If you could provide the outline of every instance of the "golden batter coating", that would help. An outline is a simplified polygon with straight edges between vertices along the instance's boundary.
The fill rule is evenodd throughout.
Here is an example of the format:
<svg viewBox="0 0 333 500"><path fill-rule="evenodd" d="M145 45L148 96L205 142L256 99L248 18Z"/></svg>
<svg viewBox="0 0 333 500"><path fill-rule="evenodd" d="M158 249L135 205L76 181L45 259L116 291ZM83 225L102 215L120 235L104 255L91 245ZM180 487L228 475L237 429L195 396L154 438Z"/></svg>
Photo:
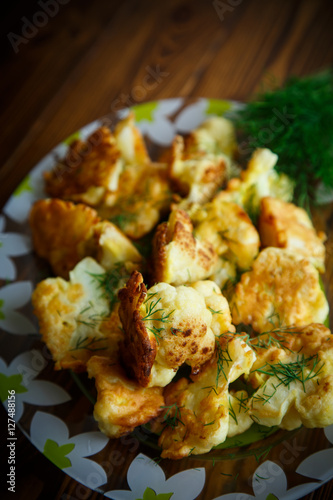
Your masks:
<svg viewBox="0 0 333 500"><path fill-rule="evenodd" d="M254 330L261 333L272 329L272 318L277 320L277 325L291 325L304 326L313 322L324 323L328 314L328 304L319 282L319 273L310 261L306 259L300 259L288 251L278 248L269 247L261 252L253 264L252 270L243 274L240 281L236 286L230 305L234 324L244 323L252 326Z"/></svg>
<svg viewBox="0 0 333 500"><path fill-rule="evenodd" d="M50 263L55 275L68 278L68 274L83 257L87 256L87 243L92 236L93 228L100 220L95 210L85 205L81 204L76 205L72 203L57 199L46 199L37 201L32 207L29 219L32 235L34 249L37 255L45 259Z"/></svg>
<svg viewBox="0 0 333 500"><path fill-rule="evenodd" d="M258 254L259 250L260 242L258 233L244 209L235 203L224 201L218 194L211 202L197 207L193 206L190 213L191 220L194 226L194 236L202 242L210 242L218 255L236 264L239 269L246 270L250 268L253 261Z"/></svg>
<svg viewBox="0 0 333 500"><path fill-rule="evenodd" d="M333 336L328 328L321 324L311 324L303 328L297 328L279 331L261 336L260 339L253 339L252 343L256 350L257 358L252 367L248 380L257 390L248 403L249 412L252 418L261 424L269 426L278 425L283 428L291 430L303 425L307 427L323 427L333 424Z"/></svg>
<svg viewBox="0 0 333 500"><path fill-rule="evenodd" d="M278 174L274 167L279 159L277 155L267 148L257 148L254 152L245 170L241 171L240 178L232 178L228 183L226 189L219 192L217 196L226 201L237 203L245 209L247 213L251 215L251 218L256 219L259 214L260 205L260 201L263 197L270 196L278 198L288 202L292 200L294 187L292 182L286 174Z"/></svg>
<svg viewBox="0 0 333 500"><path fill-rule="evenodd" d="M217 340L215 354L201 369L197 375L193 377L193 382L183 378L169 385L164 392L166 410L165 415L165 421L166 425L159 439L159 444L162 448L161 456L165 458L180 459L191 454L200 454L209 452L213 446L223 443L228 434L230 417L230 404L228 388L230 383L237 379L241 375L249 372L255 359L255 355L252 349L244 342L232 334L223 335ZM249 424L244 423L244 428Z"/></svg>
<svg viewBox="0 0 333 500"><path fill-rule="evenodd" d="M124 289L120 290L119 295L121 302L119 314L125 331L125 341L122 350L123 359L128 370L142 386L165 386L172 380L180 366L185 363L190 365L194 374L212 356L215 344L215 335L221 335L226 332L234 330L228 305L226 300L213 282L199 282L189 286L182 286L174 287L166 283L159 283L147 290L143 283L143 279L140 273L134 272Z"/></svg>
<svg viewBox="0 0 333 500"><path fill-rule="evenodd" d="M134 430L137 426L142 425L148 422L153 418L157 417L162 410L164 404L163 389L159 387L144 388L129 378L121 365L117 363L111 363L109 357L96 355L90 358L87 365L89 377L95 378L97 393L97 401L94 407L94 417L98 423L100 430L108 436L112 438L117 438Z"/></svg>
<svg viewBox="0 0 333 500"><path fill-rule="evenodd" d="M98 260L106 269L110 269L118 262L129 262L138 264L142 261L142 257L128 238L122 233L118 227L108 221L102 221L95 210L83 204L75 204L71 202L58 199L38 200L32 207L29 220L32 234L34 248L37 254L48 261L56 275L68 279L69 271L74 268L76 264L86 256L91 256Z"/></svg>
<svg viewBox="0 0 333 500"><path fill-rule="evenodd" d="M32 296L32 303L34 307L34 312L38 319L40 332L43 340L49 349L55 362L55 369L69 368L75 371L84 371L89 358L98 352L109 355L110 359L118 357L118 346L123 337L118 312L118 303L110 304L110 298L102 284L106 272L93 258L87 257L80 262L70 273L70 281L66 281L61 278L49 278L37 284ZM122 286L124 281L120 280L118 286Z"/></svg>
<svg viewBox="0 0 333 500"><path fill-rule="evenodd" d="M106 127L101 127L90 135L86 141L78 140L72 142L65 158L57 165L53 171L44 173L45 185L45 189L48 195L52 197L61 198L78 202L82 202L92 206L96 206L101 202L108 191L113 191L117 190L119 177L122 167L121 154L116 141L111 131Z"/></svg>
<svg viewBox="0 0 333 500"><path fill-rule="evenodd" d="M170 215L168 222L161 223L157 228L153 241L153 281L169 283L175 285L190 283L207 278L214 273L218 261L218 257L210 242L200 241L193 236L193 226L189 217L185 211L181 210L173 210Z"/></svg>
<svg viewBox="0 0 333 500"><path fill-rule="evenodd" d="M325 234L321 232L317 234L314 228L311 220L305 210L291 203L285 202L276 198L268 197L264 197L261 202L260 214L258 224L261 241L264 247L270 246L288 249L301 258L304 257L309 259L321 273L325 271L325 247L323 243L325 240Z"/></svg>

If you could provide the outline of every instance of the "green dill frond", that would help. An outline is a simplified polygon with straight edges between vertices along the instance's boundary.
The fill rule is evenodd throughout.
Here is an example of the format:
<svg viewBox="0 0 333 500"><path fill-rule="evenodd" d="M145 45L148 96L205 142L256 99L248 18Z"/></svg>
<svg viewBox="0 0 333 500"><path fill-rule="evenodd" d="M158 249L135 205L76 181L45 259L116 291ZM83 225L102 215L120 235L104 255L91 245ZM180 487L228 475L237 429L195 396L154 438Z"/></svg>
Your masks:
<svg viewBox="0 0 333 500"><path fill-rule="evenodd" d="M235 422L237 426L238 424L238 422L235 410L234 409L231 402L231 398L229 396L229 415Z"/></svg>
<svg viewBox="0 0 333 500"><path fill-rule="evenodd" d="M215 352L217 368L216 383L216 387L218 387L220 377L221 377L222 374L226 381L227 381L227 377L225 371L226 364L228 366L230 362L232 362L228 348L228 343L226 349L222 349L222 348L217 338L216 341L216 345Z"/></svg>
<svg viewBox="0 0 333 500"><path fill-rule="evenodd" d="M104 273L98 274L88 273L92 278L98 282L98 286L102 291L102 297L107 298L109 302L111 312L118 301L118 291L122 286L130 277L125 267L124 263L120 262L114 265L113 269L109 270Z"/></svg>
<svg viewBox="0 0 333 500"><path fill-rule="evenodd" d="M298 381L302 384L304 392L306 392L305 383L310 380L317 377L322 370L325 362L320 363L318 354L307 357L303 355L298 355L296 361L288 363L283 363L280 361L275 364L267 363L262 367L255 370L260 373L270 376L274 376L280 381L277 387L282 384L289 389L292 382Z"/></svg>
<svg viewBox="0 0 333 500"><path fill-rule="evenodd" d="M105 342L107 338L103 337L97 337L95 336L91 338L92 337L85 336L87 337L77 339L76 343L74 347L69 350L73 351L81 349L87 350L91 352L93 352L107 349L107 346L105 346L95 345L101 342Z"/></svg>
<svg viewBox="0 0 333 500"><path fill-rule="evenodd" d="M179 407L176 403L171 404L173 405L165 406L161 406L162 409L166 410L165 415L164 413L163 419L166 426L170 426L173 430L178 424L185 425L182 421L181 418L181 408L183 407Z"/></svg>
<svg viewBox="0 0 333 500"><path fill-rule="evenodd" d="M319 181L328 187L333 187L333 145L332 141L333 131L333 76L332 69L321 73L303 78L290 78L283 87L259 94L240 111L235 125L243 139L242 150L251 153L255 148L266 147L278 155L278 161L275 168L277 172L287 174L295 183L294 200L297 204L308 209L315 197L315 191Z"/></svg>

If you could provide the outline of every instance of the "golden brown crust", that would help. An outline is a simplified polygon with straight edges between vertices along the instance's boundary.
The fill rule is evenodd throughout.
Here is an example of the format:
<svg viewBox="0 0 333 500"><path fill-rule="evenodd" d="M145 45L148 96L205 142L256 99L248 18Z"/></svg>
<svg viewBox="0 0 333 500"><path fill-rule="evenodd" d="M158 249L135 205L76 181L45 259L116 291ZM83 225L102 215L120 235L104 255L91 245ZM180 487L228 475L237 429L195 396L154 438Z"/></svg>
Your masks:
<svg viewBox="0 0 333 500"><path fill-rule="evenodd" d="M184 210L176 209L171 212L168 222L160 224L157 229L153 239L153 281L158 282L162 281L168 283L176 285L192 282L207 278L214 272L218 260L217 255L209 241L199 241L193 237L193 226L189 216Z"/></svg>
<svg viewBox="0 0 333 500"><path fill-rule="evenodd" d="M298 255L310 259L320 272L324 272L325 268L324 264L325 260L325 248L323 242L326 236L322 233L317 234L308 215L305 210L291 203L285 202L276 198L268 197L264 197L261 201L260 215L258 224L261 241L264 247L272 246L287 249L293 251Z"/></svg>
<svg viewBox="0 0 333 500"><path fill-rule="evenodd" d="M119 437L129 432L133 431L135 427L145 424L153 418L157 417L162 410L164 404L163 389L159 387L148 388L144 388L132 380L129 379L123 368L117 363L110 363L109 357L99 356L93 356L88 363L88 375L95 378L97 393L97 401L94 408L94 417L98 421L100 429L107 435L112 438Z"/></svg>
<svg viewBox="0 0 333 500"><path fill-rule="evenodd" d="M121 348L121 355L127 369L135 378L141 386L145 387L149 384L151 371L156 355L157 344L153 335L149 335L139 313L140 308L147 295L147 290L144 284L142 274L134 270L125 287L119 291L118 295L120 302L119 314L125 333L125 341Z"/></svg>
<svg viewBox="0 0 333 500"><path fill-rule="evenodd" d="M117 167L117 162L121 155L111 131L106 127L101 127L90 135L86 141L77 140L71 143L67 154L62 163L59 163L53 171L44 173L46 193L52 197L88 202L86 195L92 187L99 188L96 203L91 199L89 204L94 205L100 201L106 190L108 190L113 176Z"/></svg>
<svg viewBox="0 0 333 500"><path fill-rule="evenodd" d="M74 205L73 203L57 199L47 199L37 201L33 206L30 213L29 220L32 233L33 245L37 255L47 260L50 264L55 274L62 277L67 278L69 272L84 256L88 255L86 246L89 239L92 235L94 225L98 223L100 219L95 210L83 204Z"/></svg>
<svg viewBox="0 0 333 500"><path fill-rule="evenodd" d="M240 281L236 286L230 305L234 324L244 323L251 326L258 332L264 332L272 329L272 321L279 325L291 325L304 326L312 322L324 323L328 313L328 306L327 301L319 283L319 276L318 272L308 259L299 259L289 252L278 248L268 247L259 254L258 258L254 261L252 270L243 274Z"/></svg>

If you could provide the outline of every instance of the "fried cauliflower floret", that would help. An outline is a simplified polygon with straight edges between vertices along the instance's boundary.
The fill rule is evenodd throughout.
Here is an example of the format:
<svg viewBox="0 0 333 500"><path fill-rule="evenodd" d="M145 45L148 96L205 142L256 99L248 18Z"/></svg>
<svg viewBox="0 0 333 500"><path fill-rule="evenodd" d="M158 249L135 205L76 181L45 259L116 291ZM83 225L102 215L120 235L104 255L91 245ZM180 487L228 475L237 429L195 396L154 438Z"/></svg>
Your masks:
<svg viewBox="0 0 333 500"><path fill-rule="evenodd" d="M201 294L204 298L206 306L212 314L211 328L215 336L218 337L224 333L229 332L234 332L236 328L232 324L232 320L228 302L214 282L209 280L195 282L189 286Z"/></svg>
<svg viewBox="0 0 333 500"><path fill-rule="evenodd" d="M193 374L213 355L215 344L215 335L220 335L228 331L234 331L227 302L219 291L213 292L217 288L214 282L198 283L192 286L182 286L174 287L166 283L158 283L147 291L140 273L134 272L127 284L119 293L121 303L119 313L125 332L125 340L122 350L122 356L127 369L142 386L166 386L172 379L181 365L185 363L191 366Z"/></svg>
<svg viewBox="0 0 333 500"><path fill-rule="evenodd" d="M261 197L270 196L275 197L287 202L291 201L293 194L293 184L287 175L278 173L274 168L279 157L267 148L265 148L255 150L245 170L241 172L240 178L234 178L229 181L226 189L222 191L217 195L224 200L234 202L240 205L254 218L258 215Z"/></svg>
<svg viewBox="0 0 333 500"><path fill-rule="evenodd" d="M140 131L135 125L135 116L133 112L130 112L127 117L121 120L116 126L114 131L114 135L117 145L126 164L148 164L150 160L144 140Z"/></svg>
<svg viewBox="0 0 333 500"><path fill-rule="evenodd" d="M235 135L234 128L231 122L223 118L214 118L203 123L200 127L189 134L184 138L178 135L174 139L171 152L171 160L169 166L169 174L175 189L181 196L186 198L186 203L190 203L194 202L203 203L210 200L226 178L230 169L231 157L234 153L235 147Z"/></svg>
<svg viewBox="0 0 333 500"><path fill-rule="evenodd" d="M295 429L302 424L306 427L323 427L333 424L333 337L329 329L320 324L311 324L303 328L291 330L289 332L281 331L282 335L272 334L277 340L276 344L272 346L267 338L268 348L256 348L257 358L252 367L249 377L249 381L255 387L259 387L248 403L249 410L251 417L263 425L270 426L277 425L288 430ZM265 343L265 335L259 340Z"/></svg>
<svg viewBox="0 0 333 500"><path fill-rule="evenodd" d="M122 366L116 363L110 363L110 359L105 356L92 356L87 363L87 368L89 376L95 378L95 382L97 391L97 401L94 407L94 417L98 424L101 431L111 438L117 438L134 430L135 427L146 423L153 418L156 418L162 410L164 404L163 389L159 387L147 388L142 387L134 381L128 378Z"/></svg>
<svg viewBox="0 0 333 500"><path fill-rule="evenodd" d="M207 153L216 154L224 154L231 159L234 157L237 147L236 140L235 127L231 121L223 117L211 117L205 121L189 134L190 142L194 145L191 147Z"/></svg>
<svg viewBox="0 0 333 500"><path fill-rule="evenodd" d="M317 234L314 228L311 220L305 210L291 203L285 202L276 198L268 197L264 197L261 201L260 214L258 224L261 241L264 248L269 246L276 247L285 248L295 253L295 255L308 258L320 272L325 272L325 247L323 243L326 236L322 233Z"/></svg>
<svg viewBox="0 0 333 500"><path fill-rule="evenodd" d="M191 454L207 453L215 446L224 442L228 434L230 418L229 396L228 385L241 375L249 372L256 356L253 351L246 343L232 335L222 335L216 343L215 355L203 366L197 375L193 377L193 382L183 378L167 387L164 394L167 411L167 422L173 420L173 426L166 425L160 437L159 444L162 448L161 457L165 458L180 459Z"/></svg>
<svg viewBox="0 0 333 500"><path fill-rule="evenodd" d="M76 264L86 256L86 243L91 237L92 231L92 227L101 220L94 209L82 204L76 205L72 203L57 199L48 199L35 202L30 212L29 220L32 233L33 246L37 255L47 260L50 264L55 274L67 278L70 270L74 268Z"/></svg>
<svg viewBox="0 0 333 500"><path fill-rule="evenodd" d="M98 207L99 214L105 219L109 219L119 226L126 235L133 239L138 239L147 234L154 228L159 221L161 217L167 214L170 205L171 195L167 173L166 164L152 162L140 165L134 164L129 164L124 166L119 182L119 188L117 192L109 194L103 204Z"/></svg>
<svg viewBox="0 0 333 500"><path fill-rule="evenodd" d="M236 264L239 269L244 270L248 269L259 252L259 248L260 242L258 233L245 211L237 203L225 202L218 195L213 201L195 209L193 206L191 213L191 219L194 225L194 236L202 242L210 242L217 254Z"/></svg>
<svg viewBox="0 0 333 500"><path fill-rule="evenodd" d="M86 141L77 140L71 143L66 156L52 171L44 173L45 185L45 190L49 196L78 202L82 202L92 206L96 206L101 202L108 191L114 191L118 190L119 176L122 170L123 162L121 158L121 154L114 137L110 130L106 127L100 127L90 135Z"/></svg>
<svg viewBox="0 0 333 500"><path fill-rule="evenodd" d="M173 210L170 215L168 222L163 222L158 226L153 239L153 280L156 282L163 282L177 285L194 282L208 277L215 271L218 259L217 255L210 242L200 241L193 236L193 226L187 213L182 210Z"/></svg>
<svg viewBox="0 0 333 500"><path fill-rule="evenodd" d="M34 248L37 254L48 261L56 275L67 279L70 270L74 268L77 263L87 256L92 256L107 269L111 269L117 262L126 262L139 264L143 259L129 239L113 224L108 221L102 221L95 210L83 204L76 204L58 199L38 200L32 207L29 218Z"/></svg>
<svg viewBox="0 0 333 500"><path fill-rule="evenodd" d="M86 256L70 273L70 280L66 281L61 278L49 278L37 284L32 296L32 301L34 312L38 319L40 331L43 340L49 349L55 362L55 369L70 368L76 371L83 371L86 367L86 363L92 354L99 351L109 355L110 359L118 355L118 345L123 336L117 310L119 305L111 302L106 288L108 281L103 279L111 276L92 258ZM123 286L125 277L118 281L118 287Z"/></svg>
<svg viewBox="0 0 333 500"><path fill-rule="evenodd" d="M224 258L219 257L218 262L215 269L213 274L208 279L214 281L221 290L223 290L223 293L226 293L230 285L231 285L235 282L237 275L236 264Z"/></svg>
<svg viewBox="0 0 333 500"><path fill-rule="evenodd" d="M236 286L230 305L234 324L243 323L247 325L251 325L256 332L263 332L271 330L273 317L277 318L280 325L291 325L304 326L312 322L324 323L328 314L328 304L319 282L319 273L309 260L299 258L287 251L279 248L269 247L261 252L253 264L252 270L243 274L240 281Z"/></svg>

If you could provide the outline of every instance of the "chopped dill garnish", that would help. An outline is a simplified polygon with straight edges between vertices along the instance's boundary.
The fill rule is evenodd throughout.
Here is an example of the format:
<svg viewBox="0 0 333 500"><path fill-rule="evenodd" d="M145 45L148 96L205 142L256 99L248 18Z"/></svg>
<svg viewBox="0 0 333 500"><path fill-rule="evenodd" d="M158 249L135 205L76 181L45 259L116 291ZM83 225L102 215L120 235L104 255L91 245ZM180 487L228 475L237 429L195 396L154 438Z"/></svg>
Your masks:
<svg viewBox="0 0 333 500"><path fill-rule="evenodd" d="M111 312L118 301L118 291L121 287L123 282L124 282L130 277L123 263L119 262L115 264L113 269L109 270L104 273L98 274L89 273L90 276L97 281L99 286L103 290L102 297L108 298L109 302Z"/></svg>
<svg viewBox="0 0 333 500"><path fill-rule="evenodd" d="M208 307L209 310L213 315L218 314L223 314L223 311L221 310L215 311L217 310L215 310L209 306Z"/></svg>
<svg viewBox="0 0 333 500"><path fill-rule="evenodd" d="M88 351L93 352L107 349L107 346L102 347L98 346L96 347L91 347L93 346L100 342L102 342L106 340L107 339L103 337L99 337L99 338L95 336L91 338L87 336L88 337L80 338L77 340L75 346L69 351L73 351L81 349L90 350Z"/></svg>
<svg viewBox="0 0 333 500"><path fill-rule="evenodd" d="M235 411L232 405L230 397L229 398L229 413L230 417L232 417L236 424L237 425L238 425L238 421L237 418Z"/></svg>
<svg viewBox="0 0 333 500"><path fill-rule="evenodd" d="M146 326L147 330L149 330L155 337L158 344L160 339L162 339L162 333L165 329L164 325L171 322L171 317L174 311L174 309L167 314L164 310L160 305L161 298L156 300L152 300L153 297L156 296L156 293L148 293L147 297L144 303L145 309L145 315L142 319L142 321L153 321L163 324L159 327L153 326L152 327Z"/></svg>
<svg viewBox="0 0 333 500"><path fill-rule="evenodd" d="M280 88L260 93L240 111L236 120L236 126L244 140L242 144L242 151L250 152L259 147L267 147L279 156L276 168L277 172L286 174L295 182L294 200L297 204L307 209L314 200L316 187L321 182L328 187L333 187L333 145L332 141L333 131L333 73L331 69L320 73L302 78L292 77Z"/></svg>
<svg viewBox="0 0 333 500"><path fill-rule="evenodd" d="M230 356L228 349L228 344L226 348L227 349L223 349L220 344L217 338L216 340L216 347L215 352L217 363L216 388L217 386L218 388L219 380L219 379L222 373L223 376L227 382L227 377L225 371L225 364L229 365L229 362L232 362L232 358Z"/></svg>
<svg viewBox="0 0 333 500"><path fill-rule="evenodd" d="M180 411L182 407L177 407L179 406L175 403L171 404L173 405L167 406L161 406L161 408L167 410L163 417L163 419L166 425L171 427L173 429L179 424L186 425L182 422L181 417L181 411Z"/></svg>
<svg viewBox="0 0 333 500"><path fill-rule="evenodd" d="M306 382L318 376L324 366L324 362L320 363L318 354L307 357L307 358L303 355L298 355L296 361L288 363L283 363L280 361L275 364L267 363L262 367L254 370L260 373L271 376L275 376L279 381L278 386L282 384L289 388L292 382L298 381L302 384L304 392L306 392L305 385Z"/></svg>

